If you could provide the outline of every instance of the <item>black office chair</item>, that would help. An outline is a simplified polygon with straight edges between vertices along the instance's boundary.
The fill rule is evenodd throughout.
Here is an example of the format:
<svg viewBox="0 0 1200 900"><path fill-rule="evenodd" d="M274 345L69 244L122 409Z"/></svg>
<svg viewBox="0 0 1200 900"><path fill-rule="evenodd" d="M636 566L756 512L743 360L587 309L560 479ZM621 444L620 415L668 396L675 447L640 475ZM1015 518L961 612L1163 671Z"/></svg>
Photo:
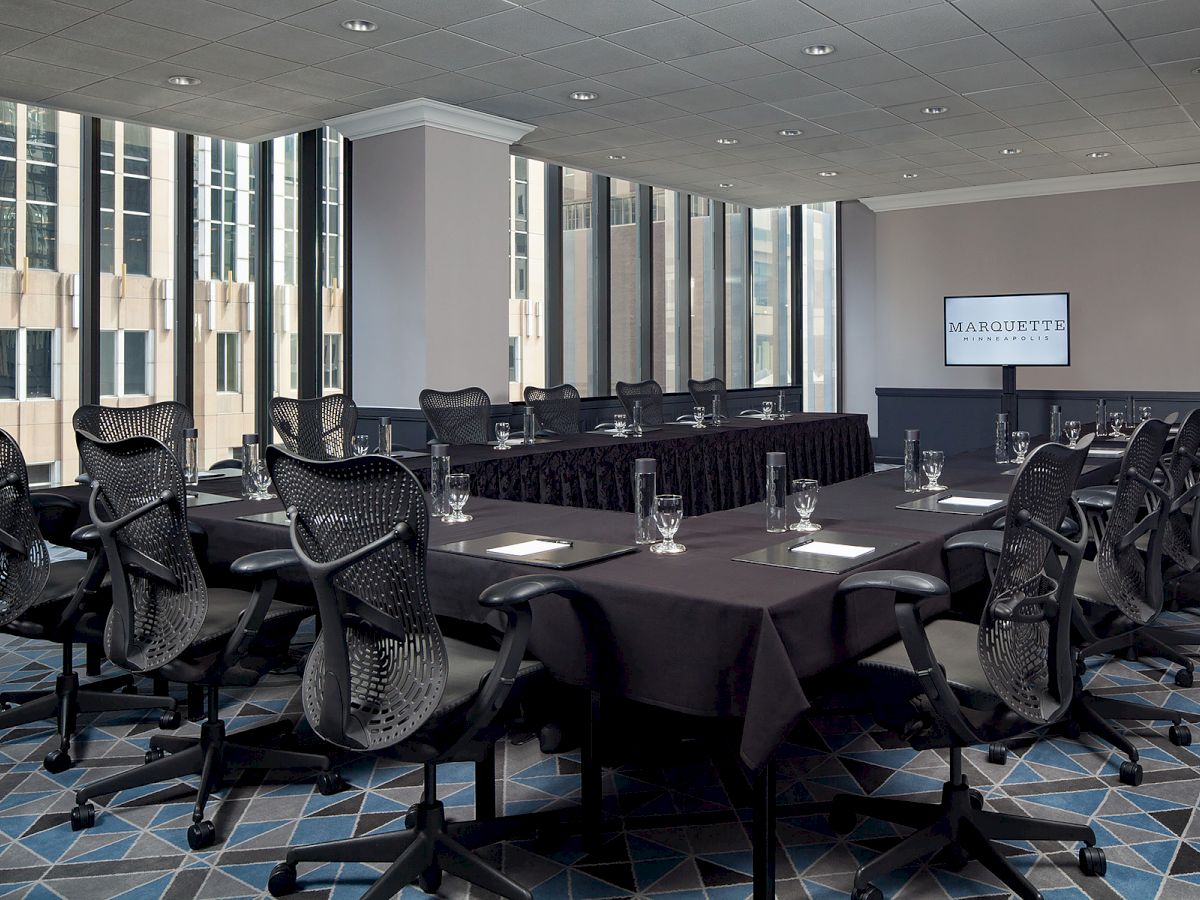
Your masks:
<svg viewBox="0 0 1200 900"><path fill-rule="evenodd" d="M505 897L527 900L531 894L470 852L503 836L495 819L494 744L505 731L499 717L514 684L542 669L539 663L523 659L532 619L530 601L549 593L577 597L575 585L565 577L550 574L511 579L486 590L479 603L503 615L506 626L498 652L443 636L430 605L425 573L430 514L418 479L399 462L377 455L325 463L303 460L276 447L265 454L277 489L291 519L291 542L315 585L322 627L304 672L303 703L306 716L319 735L333 744L361 751L388 750L388 755L424 765L424 795L409 812L406 830L291 849L269 877L269 893L279 897L297 890L297 864L304 861L387 862L391 865L363 896L365 900L393 897L415 879L426 892L437 892L443 870ZM476 762L476 823L449 823L436 793L436 764L454 761Z"/></svg>
<svg viewBox="0 0 1200 900"><path fill-rule="evenodd" d="M176 728L181 720L170 697L137 696L131 675L95 680L82 687L73 666L74 644L97 646L102 642L104 620L109 608L108 590L102 587L106 571L102 555L52 563L38 523L38 514L60 513L74 520L80 512L76 503L58 495L30 494L25 461L16 440L0 429L0 631L29 639L50 641L62 646L62 663L54 691L0 691L0 730L44 719L56 719L60 745L45 756L43 764L48 771L59 774L74 765L70 753L79 715L108 711L165 709L160 725Z"/></svg>
<svg viewBox="0 0 1200 900"><path fill-rule="evenodd" d="M563 384L557 386L544 388L526 387L523 393L525 403L532 409L536 416L540 428L556 434L578 434L581 429L581 396L573 384Z"/></svg>
<svg viewBox="0 0 1200 900"><path fill-rule="evenodd" d="M703 407L710 414L714 397L720 401L720 413L723 418L731 415L731 409L725 382L719 376L704 380L689 379L688 384L689 391L695 405Z"/></svg>
<svg viewBox="0 0 1200 900"><path fill-rule="evenodd" d="M149 436L165 444L178 459L182 459L185 430L195 427L191 410L183 404L174 400L134 407L112 407L96 405L83 405L78 408L72 418L72 425L74 429L94 436L103 441L113 441L136 436Z"/></svg>
<svg viewBox="0 0 1200 900"><path fill-rule="evenodd" d="M294 724L283 718L227 737L219 709L219 687L254 685L286 651L295 630L312 609L273 601L278 570L298 563L291 551L266 551L241 557L231 568L233 575L258 580L254 592L208 588L191 541L181 467L165 444L143 435L109 443L77 431L78 450L93 482L88 508L111 573L113 601L103 640L109 660L131 672L156 674L169 680L207 689L207 717L198 740L172 736L153 736L144 766L86 784L78 791L70 822L74 831L93 826L96 818L90 798L197 774L201 781L187 837L190 848L200 850L215 843L215 826L205 818L205 807L212 792L236 770L316 768L327 774L317 782L323 793L333 793L341 787L325 756L276 748Z"/></svg>
<svg viewBox="0 0 1200 900"><path fill-rule="evenodd" d="M661 386L653 379L632 383L617 381L616 392L632 423L633 407L634 402L641 402L641 422L643 426L662 425L664 421L663 394Z"/></svg>
<svg viewBox="0 0 1200 900"><path fill-rule="evenodd" d="M431 427L438 442L454 445L473 444L486 444L488 440L488 426L491 413L491 403L487 392L477 387L469 387L457 391L445 392L432 389L423 389L419 395L419 404Z"/></svg>
<svg viewBox="0 0 1200 900"><path fill-rule="evenodd" d="M291 451L305 457L318 460L339 459L352 455L351 444L356 430L357 408L352 399L339 393L304 400L282 397L272 397L269 406L270 421L286 447Z"/></svg>
<svg viewBox="0 0 1200 900"><path fill-rule="evenodd" d="M1086 458L1086 451L1049 443L1036 449L1021 467L1011 493L996 574L979 624L947 618L922 621L920 600L950 593L941 580L916 572L870 571L850 576L839 585L843 597L866 589L893 592L900 640L865 658L852 671L861 677L878 721L919 749L949 747L950 775L938 805L880 797L839 795L834 798L830 821L835 831L848 834L861 814L915 830L898 843L856 871L853 900L883 900L875 882L894 870L937 853L952 868L962 868L971 858L980 862L1019 897L1029 900L1042 896L996 847L996 841L1077 841L1087 845L1079 850L1079 864L1085 875L1103 875L1107 864L1091 827L987 811L980 793L969 788L962 771L962 748L1034 731L1061 719L1069 709L1075 685L1071 647L1072 591L1087 539L1073 543L1057 531L1072 500L1070 496ZM1066 558L1065 566L1047 565L1057 552Z"/></svg>
<svg viewBox="0 0 1200 900"><path fill-rule="evenodd" d="M1200 496L1200 407L1193 410L1185 417L1175 438L1167 467L1175 493L1172 501L1164 536L1164 553L1178 569L1177 575L1191 574L1200 569Z"/></svg>

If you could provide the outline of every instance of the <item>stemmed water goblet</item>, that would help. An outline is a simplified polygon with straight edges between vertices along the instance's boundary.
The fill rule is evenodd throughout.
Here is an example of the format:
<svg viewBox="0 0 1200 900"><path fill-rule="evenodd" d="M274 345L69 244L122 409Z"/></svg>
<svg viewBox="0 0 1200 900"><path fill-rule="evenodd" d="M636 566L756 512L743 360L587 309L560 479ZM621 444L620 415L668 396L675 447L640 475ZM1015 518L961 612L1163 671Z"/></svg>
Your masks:
<svg viewBox="0 0 1200 900"><path fill-rule="evenodd" d="M928 481L923 490L930 491L946 490L946 486L938 483L944 464L944 452L939 450L924 450L921 455L922 469Z"/></svg>
<svg viewBox="0 0 1200 900"><path fill-rule="evenodd" d="M1082 423L1077 420L1070 420L1065 423L1064 429L1068 440L1068 448L1075 449L1082 432Z"/></svg>
<svg viewBox="0 0 1200 900"><path fill-rule="evenodd" d="M250 471L250 483L252 490L249 499L258 501L272 499L274 495L270 493L271 478L266 463L260 460L252 464Z"/></svg>
<svg viewBox="0 0 1200 900"><path fill-rule="evenodd" d="M1124 438L1123 429L1125 425L1125 416L1123 411L1117 411L1109 414L1110 437L1115 438Z"/></svg>
<svg viewBox="0 0 1200 900"><path fill-rule="evenodd" d="M357 434L353 436L351 443L351 452L354 457L360 457L366 455L369 451L369 444L367 435L363 434Z"/></svg>
<svg viewBox="0 0 1200 900"><path fill-rule="evenodd" d="M1013 449L1016 455L1014 462L1018 464L1024 464L1030 443L1030 433L1027 431L1014 431L1012 434L1012 441Z"/></svg>
<svg viewBox="0 0 1200 900"><path fill-rule="evenodd" d="M814 479L794 479L792 483L792 496L793 504L798 516L798 521L789 526L790 530L801 532L814 532L822 529L822 525L810 521L816 506L819 490L819 482Z"/></svg>
<svg viewBox="0 0 1200 900"><path fill-rule="evenodd" d="M510 449L508 442L511 430L508 422L499 422L495 424L496 444L496 450L502 451Z"/></svg>
<svg viewBox="0 0 1200 900"><path fill-rule="evenodd" d="M660 494L655 497L653 513L655 524L664 540L651 546L651 551L660 554L677 554L685 551L687 547L674 541L674 537L680 527L682 519L682 496L677 494Z"/></svg>
<svg viewBox="0 0 1200 900"><path fill-rule="evenodd" d="M774 408L774 401L762 401L762 418L765 420L769 420L773 418Z"/></svg>
<svg viewBox="0 0 1200 900"><path fill-rule="evenodd" d="M1139 422L1145 422L1153 417L1153 408L1147 405L1139 407Z"/></svg>
<svg viewBox="0 0 1200 900"><path fill-rule="evenodd" d="M693 407L692 412L694 421L693 428L704 428L705 407L698 405Z"/></svg>
<svg viewBox="0 0 1200 900"><path fill-rule="evenodd" d="M473 520L472 516L463 512L470 495L470 476L465 473L451 473L446 478L446 496L451 510L450 514L443 517L442 522L449 524L463 523Z"/></svg>
<svg viewBox="0 0 1200 900"><path fill-rule="evenodd" d="M627 414L623 413L616 413L613 417L613 434L617 437L626 437L628 434L628 421Z"/></svg>

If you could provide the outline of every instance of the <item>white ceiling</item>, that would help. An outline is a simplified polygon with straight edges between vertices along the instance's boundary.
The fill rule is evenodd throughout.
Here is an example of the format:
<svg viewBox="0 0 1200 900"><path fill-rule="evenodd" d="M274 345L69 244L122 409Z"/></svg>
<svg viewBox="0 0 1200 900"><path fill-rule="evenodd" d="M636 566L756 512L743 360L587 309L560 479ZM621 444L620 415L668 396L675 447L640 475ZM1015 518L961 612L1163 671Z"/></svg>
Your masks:
<svg viewBox="0 0 1200 900"><path fill-rule="evenodd" d="M244 140L295 130L355 111L426 97L538 125L521 145L531 156L757 206L905 193L1200 162L1200 0L369 0L0 0L0 96ZM346 32L340 23L357 17L378 23L371 33ZM831 56L806 56L801 48L822 42L837 47ZM165 79L179 73L201 78L194 87L171 87ZM573 90L594 90L599 99L581 104L567 98ZM949 108L942 116L922 113L930 104ZM779 137L782 128L803 130L800 137Z"/></svg>

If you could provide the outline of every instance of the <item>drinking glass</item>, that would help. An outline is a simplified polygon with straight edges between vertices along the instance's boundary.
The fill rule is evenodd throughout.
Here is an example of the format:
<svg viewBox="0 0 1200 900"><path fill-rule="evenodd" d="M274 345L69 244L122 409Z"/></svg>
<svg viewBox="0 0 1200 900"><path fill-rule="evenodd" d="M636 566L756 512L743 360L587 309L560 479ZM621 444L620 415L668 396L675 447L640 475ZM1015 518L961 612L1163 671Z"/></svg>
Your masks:
<svg viewBox="0 0 1200 900"><path fill-rule="evenodd" d="M1139 408L1140 422L1144 422L1153 417L1153 410L1151 406L1143 406Z"/></svg>
<svg viewBox="0 0 1200 900"><path fill-rule="evenodd" d="M508 442L510 434L510 427L509 423L503 422L498 422L495 426L495 432L497 441L496 450L506 450L510 448Z"/></svg>
<svg viewBox="0 0 1200 900"><path fill-rule="evenodd" d="M366 455L369 451L368 437L364 434L357 434L352 437L351 449L353 456L358 457Z"/></svg>
<svg viewBox="0 0 1200 900"><path fill-rule="evenodd" d="M774 408L774 401L762 401L762 419L769 419L773 418Z"/></svg>
<svg viewBox="0 0 1200 900"><path fill-rule="evenodd" d="M618 437L626 437L628 423L627 414L623 413L617 413L613 415L614 431L614 435Z"/></svg>
<svg viewBox="0 0 1200 900"><path fill-rule="evenodd" d="M654 516L655 524L664 540L651 546L651 552L665 554L677 554L685 551L685 546L674 541L674 537L680 526L682 518L682 496L677 494L660 494L655 497L654 510Z"/></svg>
<svg viewBox="0 0 1200 900"><path fill-rule="evenodd" d="M267 500L273 497L269 490L271 483L270 474L264 461L260 460L252 464L250 471L250 482L253 490L249 499L254 500Z"/></svg>
<svg viewBox="0 0 1200 900"><path fill-rule="evenodd" d="M939 450L924 450L922 454L922 469L929 482L923 489L927 491L945 490L947 486L937 483L944 465L944 452Z"/></svg>
<svg viewBox="0 0 1200 900"><path fill-rule="evenodd" d="M1118 411L1109 414L1110 436L1116 438L1124 437L1123 430L1125 423L1125 417L1124 412Z"/></svg>
<svg viewBox="0 0 1200 900"><path fill-rule="evenodd" d="M442 522L450 524L468 522L472 520L472 516L463 512L470 495L469 491L470 477L467 473L454 473L447 476L446 481L446 491L451 513L443 518Z"/></svg>
<svg viewBox="0 0 1200 900"><path fill-rule="evenodd" d="M1012 433L1012 442L1014 453L1017 455L1014 461L1018 464L1024 463L1030 444L1030 433L1027 431L1016 431Z"/></svg>
<svg viewBox="0 0 1200 900"><path fill-rule="evenodd" d="M1077 420L1070 420L1065 423L1065 433L1068 439L1068 446L1072 449L1076 448L1079 439L1082 433L1082 423Z"/></svg>
<svg viewBox="0 0 1200 900"><path fill-rule="evenodd" d="M693 428L704 428L705 407L698 405L693 407L692 412L695 424L694 423Z"/></svg>
<svg viewBox="0 0 1200 900"><path fill-rule="evenodd" d="M813 479L794 479L792 483L792 492L793 504L798 516L798 521L790 526L790 530L802 532L812 532L820 530L822 525L811 522L811 517L816 507L819 490L819 483Z"/></svg>

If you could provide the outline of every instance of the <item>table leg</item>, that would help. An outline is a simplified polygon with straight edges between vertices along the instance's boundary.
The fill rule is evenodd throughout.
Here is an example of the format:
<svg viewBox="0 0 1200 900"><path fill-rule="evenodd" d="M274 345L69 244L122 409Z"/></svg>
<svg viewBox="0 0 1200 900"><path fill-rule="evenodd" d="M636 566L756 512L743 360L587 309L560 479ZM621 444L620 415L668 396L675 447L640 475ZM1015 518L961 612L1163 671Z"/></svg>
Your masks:
<svg viewBox="0 0 1200 900"><path fill-rule="evenodd" d="M753 788L754 798L752 830L753 887L753 900L773 900L775 893L776 817L776 763L771 759L755 774Z"/></svg>
<svg viewBox="0 0 1200 900"><path fill-rule="evenodd" d="M581 795L583 811L585 845L594 845L597 841L602 828L603 814L603 799L602 768L599 756L599 749L601 722L601 700L599 692L591 691L588 697L588 714L581 751Z"/></svg>

